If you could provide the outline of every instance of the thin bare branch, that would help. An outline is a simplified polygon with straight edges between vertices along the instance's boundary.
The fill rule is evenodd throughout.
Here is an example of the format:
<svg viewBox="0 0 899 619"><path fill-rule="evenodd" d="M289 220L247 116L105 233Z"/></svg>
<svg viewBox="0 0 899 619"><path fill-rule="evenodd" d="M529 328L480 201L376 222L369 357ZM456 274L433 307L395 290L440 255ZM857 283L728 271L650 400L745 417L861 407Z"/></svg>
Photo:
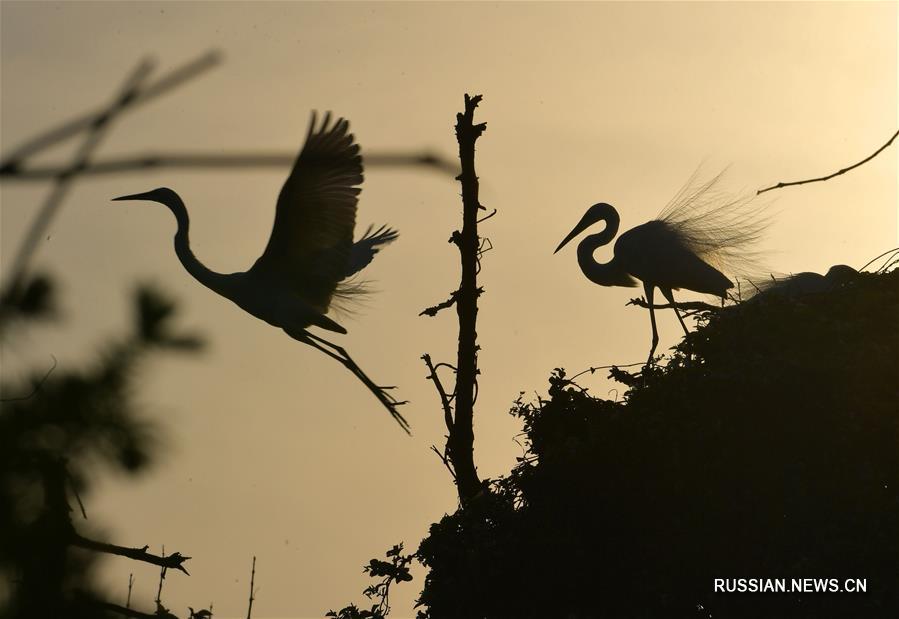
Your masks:
<svg viewBox="0 0 899 619"><path fill-rule="evenodd" d="M446 426L449 432L452 434L454 422L453 423L452 407L450 403L450 398L447 393L440 380L435 367L432 362L430 355L426 353L422 357L429 370L429 374L427 378L433 381L440 398L441 404L444 414L444 418Z"/></svg>
<svg viewBox="0 0 899 619"><path fill-rule="evenodd" d="M800 185L809 183L825 181L847 172L860 166L874 158L881 152L891 145L891 144L899 134L897 130L887 142L871 155L862 160L857 163L826 176L801 181L785 182L780 182L773 186L758 190L756 195L772 190L789 186Z"/></svg>
<svg viewBox="0 0 899 619"><path fill-rule="evenodd" d="M455 483L456 480L456 475L453 469L448 457L445 453L440 451L435 445L431 445L431 450L435 452L442 462L447 469Z"/></svg>
<svg viewBox="0 0 899 619"><path fill-rule="evenodd" d="M872 264L881 258L890 254L894 253L899 252L899 247L885 251L871 260L858 270L863 271Z"/></svg>
<svg viewBox="0 0 899 619"><path fill-rule="evenodd" d="M699 301L688 301L684 302L678 302L675 304L664 304L662 305L656 304L651 305L653 309L680 309L700 311L718 311L722 308L718 306ZM648 309L650 306L643 297L631 299L625 306L632 305Z"/></svg>
<svg viewBox="0 0 899 619"><path fill-rule="evenodd" d="M147 153L97 161L83 166L73 171L83 176L103 175L141 170L178 169L288 168L294 161L297 154L284 152L249 152L231 154L209 153ZM456 175L459 171L451 162L437 154L426 152L373 153L364 155L366 167L417 167L430 168L443 173ZM68 167L51 165L39 167L12 166L0 169L0 177L13 181L44 181L58 178L70 172Z"/></svg>
<svg viewBox="0 0 899 619"><path fill-rule="evenodd" d="M53 361L52 365L43 376L35 385L31 392L24 396L9 398L0 398L0 402L11 402L27 400L36 395L58 365L58 362L55 356L51 354Z"/></svg>
<svg viewBox="0 0 899 619"><path fill-rule="evenodd" d="M496 215L498 211L494 208L489 214L479 219L478 220L478 224L482 223Z"/></svg>
<svg viewBox="0 0 899 619"><path fill-rule="evenodd" d="M251 613L254 599L254 588L255 570L256 558L257 557L253 556L251 576L250 588L248 608L247 615L247 619L251 619Z"/></svg>

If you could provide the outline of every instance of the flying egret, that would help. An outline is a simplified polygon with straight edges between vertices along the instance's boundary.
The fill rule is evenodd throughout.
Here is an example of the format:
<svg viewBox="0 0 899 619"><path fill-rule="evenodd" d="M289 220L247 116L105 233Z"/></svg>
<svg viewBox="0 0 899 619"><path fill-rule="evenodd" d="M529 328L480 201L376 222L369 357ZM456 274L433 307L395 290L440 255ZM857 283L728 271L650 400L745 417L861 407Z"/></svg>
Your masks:
<svg viewBox="0 0 899 619"><path fill-rule="evenodd" d="M410 426L396 408L402 404L370 379L343 348L307 331L312 326L343 334L348 331L326 314L328 310L365 292L364 286L349 279L370 263L380 248L396 239L399 233L388 227L370 228L362 238L353 242L359 187L363 180L362 158L347 121L341 117L332 125L329 111L318 128L314 112L305 143L278 197L273 229L265 251L248 271L226 274L213 272L200 262L191 251L188 237L189 219L185 204L175 191L164 187L143 193L118 197L113 200L142 200L160 203L172 210L177 222L174 244L176 254L188 273L206 287L232 301L250 314L282 330L293 338L317 349L341 363L367 386L408 434Z"/></svg>
<svg viewBox="0 0 899 619"><path fill-rule="evenodd" d="M608 203L597 203L590 207L577 225L559 244L554 253L595 223L605 221L605 228L599 233L590 235L580 242L577 249L578 263L585 276L594 283L603 286L635 287L637 278L642 281L652 325L652 343L647 364L651 363L658 341L653 301L655 287L659 289L672 306L685 333L689 332L675 304L672 290L685 289L724 297L734 283L710 262L722 267L734 262L751 260L747 247L758 239L766 224L749 205L750 198L723 197L716 187L721 174L697 186L695 174L656 219L635 227L620 235L616 241L612 260L602 264L594 258L594 250L611 242L617 235L621 218L615 208Z"/></svg>

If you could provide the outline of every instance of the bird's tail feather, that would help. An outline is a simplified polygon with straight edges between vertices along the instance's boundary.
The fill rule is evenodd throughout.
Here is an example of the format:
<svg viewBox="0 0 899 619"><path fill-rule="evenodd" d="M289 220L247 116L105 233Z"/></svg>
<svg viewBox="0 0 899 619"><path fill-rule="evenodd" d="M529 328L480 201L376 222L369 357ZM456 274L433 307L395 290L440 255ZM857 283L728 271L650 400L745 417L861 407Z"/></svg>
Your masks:
<svg viewBox="0 0 899 619"><path fill-rule="evenodd" d="M333 293L330 301L329 310L338 316L349 317L356 315L367 307L370 298L377 290L373 288L370 281L362 278L353 277L338 283Z"/></svg>

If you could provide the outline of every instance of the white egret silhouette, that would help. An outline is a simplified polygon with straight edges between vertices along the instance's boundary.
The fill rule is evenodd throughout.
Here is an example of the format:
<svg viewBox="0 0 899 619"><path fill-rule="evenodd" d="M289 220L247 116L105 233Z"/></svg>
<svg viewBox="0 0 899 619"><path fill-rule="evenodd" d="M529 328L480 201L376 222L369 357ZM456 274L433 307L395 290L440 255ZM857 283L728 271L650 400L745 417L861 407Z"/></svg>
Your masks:
<svg viewBox="0 0 899 619"><path fill-rule="evenodd" d="M392 388L378 386L364 373L343 348L309 332L310 325L345 335L346 329L325 314L330 308L365 293L365 285L349 279L369 264L381 247L395 240L399 233L384 226L374 230L370 227L362 238L353 243L359 187L363 180L363 166L359 147L348 130L350 124L341 117L332 125L329 111L318 128L313 114L305 143L278 197L273 230L263 254L248 271L226 274L213 272L200 262L191 251L189 240L189 217L183 201L173 190L163 187L148 192L117 197L113 200L143 200L161 203L171 210L177 222L174 244L176 254L188 273L206 287L232 301L250 314L284 331L293 338L317 349L341 363L368 387L407 433L410 426L396 408L402 403L385 391Z"/></svg>
<svg viewBox="0 0 899 619"><path fill-rule="evenodd" d="M606 203L598 203L590 207L577 225L559 244L554 253L596 222L604 221L606 226L601 232L588 236L579 243L577 250L578 263L585 276L594 283L603 286L637 287L636 278L642 281L650 314L652 330L652 342L647 364L652 362L658 339L653 300L655 287L659 289L672 306L685 333L689 332L675 304L673 290L684 289L724 297L734 283L718 269L753 260L748 247L759 238L767 222L760 215L760 210L749 204L752 196L736 197L726 196L716 188L722 173L704 183L695 184L695 173L656 219L630 229L616 239L613 259L605 264L597 262L593 254L596 249L609 243L616 237L620 222L619 214L614 207Z"/></svg>

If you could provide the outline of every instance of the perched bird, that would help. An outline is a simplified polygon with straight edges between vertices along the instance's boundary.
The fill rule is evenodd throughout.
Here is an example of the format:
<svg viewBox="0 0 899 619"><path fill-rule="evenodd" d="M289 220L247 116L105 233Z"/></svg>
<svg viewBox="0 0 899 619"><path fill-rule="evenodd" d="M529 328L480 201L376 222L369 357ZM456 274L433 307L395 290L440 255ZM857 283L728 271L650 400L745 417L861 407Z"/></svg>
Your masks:
<svg viewBox="0 0 899 619"><path fill-rule="evenodd" d="M676 306L672 291L682 289L724 297L735 284L719 270L728 263L752 261L747 247L758 239L766 223L750 205L748 198L725 197L716 189L721 173L705 183L695 184L695 174L656 219L633 228L620 235L615 242L613 260L602 264L594 258L595 249L610 243L618 233L620 218L615 208L607 203L598 203L590 207L577 225L559 244L554 253L595 223L605 222L602 232L590 235L580 242L577 249L578 263L585 276L594 283L603 286L636 287L636 279L642 280L651 320L652 342L647 363L651 363L658 341L653 301L656 286L672 306L685 333L689 332Z"/></svg>
<svg viewBox="0 0 899 619"><path fill-rule="evenodd" d="M363 166L359 148L349 131L349 123L341 117L332 124L329 111L319 127L314 112L305 143L278 197L274 225L267 246L259 259L248 271L225 274L211 271L193 255L189 241L189 217L183 201L173 190L163 187L148 192L117 197L113 200L142 200L160 203L172 210L177 222L174 244L176 254L187 271L204 286L232 301L250 314L282 330L293 338L317 349L340 362L368 387L407 433L410 427L397 408L401 403L366 376L344 349L308 331L312 326L345 335L346 329L326 314L330 308L352 300L365 293L365 285L350 279L368 265L379 250L396 239L399 233L389 227L371 228L357 241L353 242L358 196L363 178Z"/></svg>
<svg viewBox="0 0 899 619"><path fill-rule="evenodd" d="M754 285L757 290L756 294L750 297L749 301L756 301L774 296L789 297L795 297L813 294L818 294L831 291L858 278L859 274L857 270L847 265L833 265L824 275L813 272L802 272L779 278L772 276L771 279Z"/></svg>

